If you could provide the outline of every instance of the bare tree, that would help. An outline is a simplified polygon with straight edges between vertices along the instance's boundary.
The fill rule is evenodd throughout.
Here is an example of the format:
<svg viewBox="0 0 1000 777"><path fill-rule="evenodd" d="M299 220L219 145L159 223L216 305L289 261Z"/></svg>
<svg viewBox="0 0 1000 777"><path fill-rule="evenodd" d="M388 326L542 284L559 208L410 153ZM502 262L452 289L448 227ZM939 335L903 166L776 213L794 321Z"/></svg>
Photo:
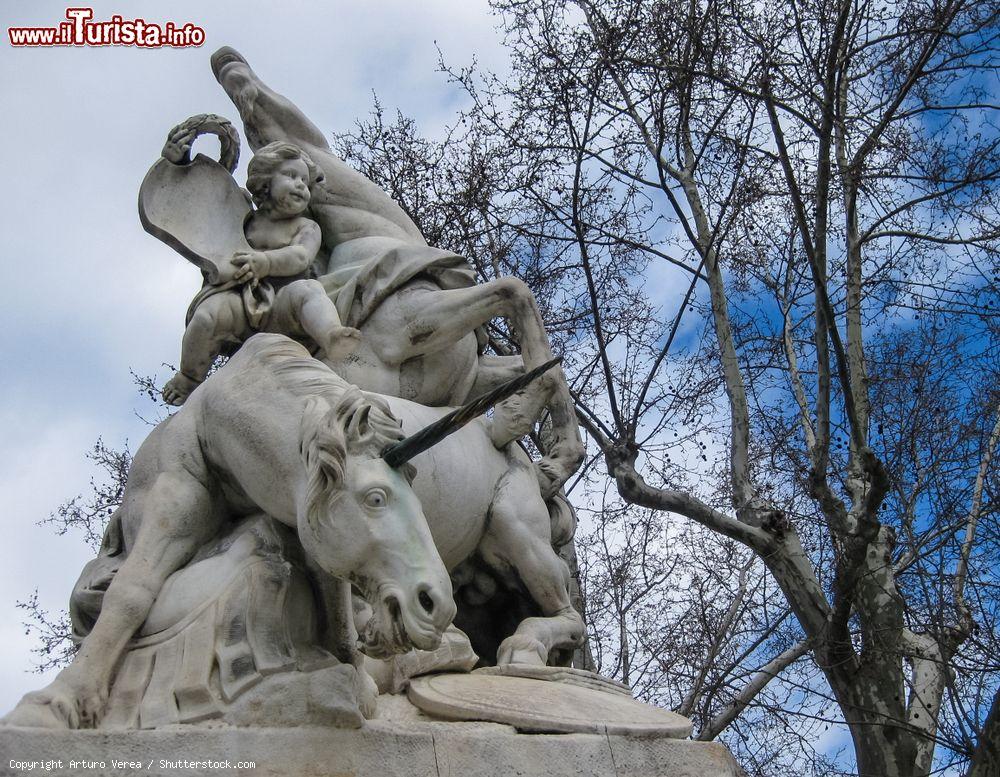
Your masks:
<svg viewBox="0 0 1000 777"><path fill-rule="evenodd" d="M40 521L38 525L50 525L58 535L79 534L90 549L96 553L101 543L107 521L121 502L132 457L127 444L121 451L108 447L100 437L85 457L95 465L96 473L90 480L90 492L86 495L80 494L65 501L48 517ZM22 624L26 635L34 638L35 671L42 672L68 664L76 653L76 646L71 637L72 631L68 610L52 613L40 604L37 589L26 598L15 603L25 619Z"/></svg>
<svg viewBox="0 0 1000 777"><path fill-rule="evenodd" d="M501 141L519 174L509 182L546 214L514 224L520 231L573 246L578 273L563 276L584 291L589 361L578 365L579 413L626 503L681 516L748 549L781 593L802 637L794 644L764 644L756 654L759 671L727 696L738 713L775 677L807 650L850 734L860 775L927 774L941 743L940 762L971 757L987 707L976 699L997 680L994 660L973 669L984 639L972 639L976 622L991 627L996 594L987 582L995 559L997 410L1000 393L995 349L999 139L996 121L997 4L977 2L789 2L774 4L613 0L503 0L495 5L503 16L513 62L511 77L493 78L467 70L450 71L476 101L469 119ZM603 319L613 293L594 270L609 266L671 280L671 318L641 315L622 328ZM719 455L692 478L677 453L703 455L710 439ZM705 378L675 389L672 378L692 368ZM737 718L733 710L701 730L707 737ZM668 429L685 429L688 445L663 438ZM618 657L621 673L635 665Z"/></svg>

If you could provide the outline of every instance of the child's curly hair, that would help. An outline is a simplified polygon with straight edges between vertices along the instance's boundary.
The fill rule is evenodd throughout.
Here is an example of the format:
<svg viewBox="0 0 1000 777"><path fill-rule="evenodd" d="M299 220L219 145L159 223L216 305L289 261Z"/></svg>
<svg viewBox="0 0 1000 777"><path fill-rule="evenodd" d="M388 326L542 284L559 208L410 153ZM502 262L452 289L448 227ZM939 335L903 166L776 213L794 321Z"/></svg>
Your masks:
<svg viewBox="0 0 1000 777"><path fill-rule="evenodd" d="M310 188L323 177L318 168L308 155L296 145L282 141L276 141L263 146L251 159L248 166L248 175L246 187L251 194L255 205L259 207L265 202L269 194L269 183L272 176L279 166L286 161L296 159L303 161L307 167L309 179L308 184Z"/></svg>

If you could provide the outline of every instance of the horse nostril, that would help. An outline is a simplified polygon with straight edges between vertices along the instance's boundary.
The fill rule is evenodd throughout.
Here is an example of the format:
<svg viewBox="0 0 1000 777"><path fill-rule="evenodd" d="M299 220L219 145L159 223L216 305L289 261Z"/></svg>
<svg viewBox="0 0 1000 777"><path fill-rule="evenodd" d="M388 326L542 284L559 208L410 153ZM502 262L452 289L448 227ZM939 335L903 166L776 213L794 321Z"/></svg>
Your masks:
<svg viewBox="0 0 1000 777"><path fill-rule="evenodd" d="M418 595L418 600L421 606L429 616L434 614L434 604L433 600L427 592L426 590L421 590Z"/></svg>

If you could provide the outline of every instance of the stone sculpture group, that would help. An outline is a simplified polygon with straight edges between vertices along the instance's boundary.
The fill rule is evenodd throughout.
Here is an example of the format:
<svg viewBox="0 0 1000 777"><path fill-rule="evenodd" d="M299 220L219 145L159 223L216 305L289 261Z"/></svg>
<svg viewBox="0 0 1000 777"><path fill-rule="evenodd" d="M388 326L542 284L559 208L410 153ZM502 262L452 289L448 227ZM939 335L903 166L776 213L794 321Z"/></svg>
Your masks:
<svg viewBox="0 0 1000 777"><path fill-rule="evenodd" d="M378 715L379 696L404 690L424 714L446 719L491 719L531 731L587 731L684 737L690 726L683 718L633 702L626 688L567 664L584 638L584 621L572 603L570 569L560 553L573 539L574 515L560 488L581 463L584 452L566 379L556 364L531 290L514 277L478 283L464 257L426 243L415 224L383 190L335 156L322 134L293 103L264 84L238 52L225 47L211 57L214 75L238 109L253 157L245 192L233 180L240 135L218 115L197 115L175 127L140 189L140 217L145 228L201 268L205 283L188 310L179 370L163 389L164 400L181 408L153 430L134 457L122 503L110 520L99 555L84 568L70 600L77 655L47 688L28 694L1 722L10 727L144 729L209 721L237 726L326 726L356 728ZM509 318L521 337L522 356L484 354L480 328L499 315ZM532 706L532 682L550 688L554 706L578 704L575 695L597 694L590 712L553 717ZM545 454L534 462L518 441L548 416ZM220 162L190 154L195 139L210 132L221 140Z"/></svg>
<svg viewBox="0 0 1000 777"><path fill-rule="evenodd" d="M202 157L191 171L191 144L206 130L226 137L228 164L234 166L238 137L220 116L196 116L173 129L140 194L141 216L151 232L177 244L206 271L205 285L189 309L179 371L163 389L165 400L184 407L155 429L135 456L121 508L112 516L99 557L87 567L73 595L73 624L81 646L74 660L47 689L29 694L10 718L14 722L91 728L101 723L113 683L145 696L158 680L179 700L177 722L206 716L219 634L185 635L185 655L204 654L202 664L155 657L146 689L134 671L114 672L134 636L178 631L199 593L224 585L231 567L205 550L252 519L294 530L307 583L318 598L316 651L354 670L359 709L374 714L374 687L356 643L373 659L386 659L413 649L435 651L457 612L449 572L471 563L466 578L523 587L538 611L494 648L499 663L546 663L551 652L575 648L583 639L583 622L569 600L569 569L554 551L547 497L564 521L569 507L555 495L584 453L564 378L556 366L498 408L491 419L479 418L411 463L383 455L390 446L449 413L441 404L474 398L553 358L531 291L513 277L477 285L463 258L428 245L399 206L333 154L322 135L294 105L265 86L236 51L223 48L212 57L214 74L238 107L254 154L247 181L255 207L226 191L229 171ZM254 604L248 604L238 659L219 667L219 697L228 701L267 671L291 667L295 647L273 644L275 635L299 628L280 614L271 629L259 627ZM509 315L524 337L524 356L494 364L476 348L475 330L497 315ZM546 458L534 464L514 441L532 428L544 406L552 412L555 440ZM216 375L204 380L218 355L236 350ZM200 566L203 586L182 582ZM173 717L149 699L154 719ZM131 725L145 725L141 703ZM162 677L182 664L184 678ZM231 245L218 246L218 223Z"/></svg>

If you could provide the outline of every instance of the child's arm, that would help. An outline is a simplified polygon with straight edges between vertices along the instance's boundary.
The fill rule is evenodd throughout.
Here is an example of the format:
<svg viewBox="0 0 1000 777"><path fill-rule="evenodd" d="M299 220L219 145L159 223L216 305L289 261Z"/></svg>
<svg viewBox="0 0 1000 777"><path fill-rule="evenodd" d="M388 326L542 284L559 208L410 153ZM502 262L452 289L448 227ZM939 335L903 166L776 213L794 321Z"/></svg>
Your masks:
<svg viewBox="0 0 1000 777"><path fill-rule="evenodd" d="M319 251L321 242L321 232L316 222L303 218L301 225L294 235L288 246L274 249L236 252L232 262L240 268L233 278L238 282L258 281L269 276L285 277L301 273L308 269L315 259Z"/></svg>

